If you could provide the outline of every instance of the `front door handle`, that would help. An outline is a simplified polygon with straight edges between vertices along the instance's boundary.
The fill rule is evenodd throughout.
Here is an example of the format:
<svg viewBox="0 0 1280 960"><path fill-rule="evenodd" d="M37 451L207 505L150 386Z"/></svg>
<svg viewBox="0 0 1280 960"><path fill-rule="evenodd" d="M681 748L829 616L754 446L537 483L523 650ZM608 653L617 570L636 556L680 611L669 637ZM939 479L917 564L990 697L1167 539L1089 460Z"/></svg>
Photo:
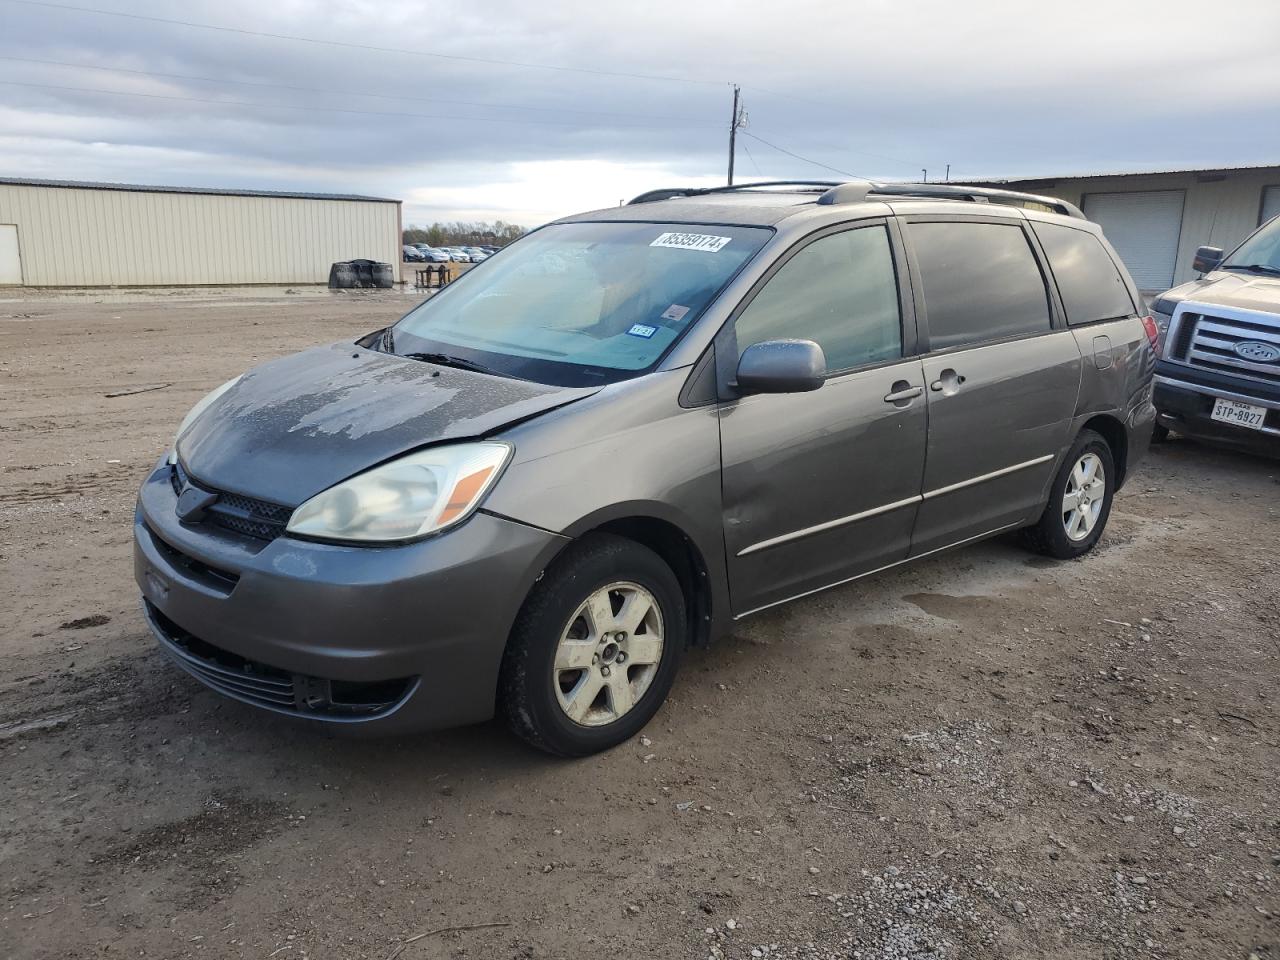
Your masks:
<svg viewBox="0 0 1280 960"><path fill-rule="evenodd" d="M905 381L898 381L893 384L890 393L884 397L884 402L905 405L909 401L923 395L923 388L919 386L914 386Z"/></svg>
<svg viewBox="0 0 1280 960"><path fill-rule="evenodd" d="M953 395L965 381L965 376L957 374L953 368L946 368L941 371L938 379L930 383L930 389L935 392L941 392L948 396Z"/></svg>

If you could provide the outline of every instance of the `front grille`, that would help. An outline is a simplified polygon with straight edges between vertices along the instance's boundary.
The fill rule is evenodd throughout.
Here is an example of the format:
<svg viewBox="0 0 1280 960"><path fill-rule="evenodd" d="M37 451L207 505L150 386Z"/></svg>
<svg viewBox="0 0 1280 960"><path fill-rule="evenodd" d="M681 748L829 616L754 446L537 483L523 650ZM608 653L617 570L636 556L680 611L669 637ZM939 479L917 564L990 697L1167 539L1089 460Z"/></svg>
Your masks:
<svg viewBox="0 0 1280 960"><path fill-rule="evenodd" d="M1280 361L1263 363L1240 356L1236 351L1237 344L1253 341L1280 348L1280 317L1249 311L1231 311L1231 316L1225 312L1183 313L1181 321L1182 334L1175 344L1175 357L1191 365L1221 373L1244 377L1272 385L1280 385Z"/></svg>
<svg viewBox="0 0 1280 960"><path fill-rule="evenodd" d="M370 717L388 711L404 699L413 681L409 678L366 683L328 680L285 671L253 661L199 639L165 616L153 603L145 601L146 612L165 651L181 668L209 687L228 696L279 712L325 719Z"/></svg>
<svg viewBox="0 0 1280 960"><path fill-rule="evenodd" d="M193 480L180 463L172 466L170 478L171 484L176 494L180 495L187 485L193 485L203 489L218 493L218 498L207 510L204 521L252 538L269 541L281 536L285 531L292 509L281 505L232 493L217 491Z"/></svg>

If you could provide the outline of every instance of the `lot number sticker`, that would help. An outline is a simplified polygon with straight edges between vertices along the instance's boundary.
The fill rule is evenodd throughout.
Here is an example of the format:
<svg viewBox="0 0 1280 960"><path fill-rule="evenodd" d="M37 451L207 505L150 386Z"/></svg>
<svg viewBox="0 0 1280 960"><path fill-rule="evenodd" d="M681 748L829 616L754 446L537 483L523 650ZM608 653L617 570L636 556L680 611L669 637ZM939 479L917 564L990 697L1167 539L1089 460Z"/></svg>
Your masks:
<svg viewBox="0 0 1280 960"><path fill-rule="evenodd" d="M652 338L657 331L657 327L651 325L636 323L626 332L630 335L647 339Z"/></svg>
<svg viewBox="0 0 1280 960"><path fill-rule="evenodd" d="M724 248L730 241L731 237L672 232L660 234L649 246L653 247L664 247L714 253Z"/></svg>

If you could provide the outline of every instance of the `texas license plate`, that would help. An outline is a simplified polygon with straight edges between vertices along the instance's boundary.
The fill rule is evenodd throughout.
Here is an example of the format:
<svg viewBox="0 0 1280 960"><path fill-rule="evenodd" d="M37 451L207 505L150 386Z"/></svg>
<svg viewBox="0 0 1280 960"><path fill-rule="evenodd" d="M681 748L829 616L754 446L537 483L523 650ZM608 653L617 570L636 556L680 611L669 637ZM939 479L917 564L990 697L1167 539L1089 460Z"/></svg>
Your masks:
<svg viewBox="0 0 1280 960"><path fill-rule="evenodd" d="M1214 406L1211 415L1211 419L1253 429L1263 429L1266 415L1266 408L1221 398L1215 398Z"/></svg>

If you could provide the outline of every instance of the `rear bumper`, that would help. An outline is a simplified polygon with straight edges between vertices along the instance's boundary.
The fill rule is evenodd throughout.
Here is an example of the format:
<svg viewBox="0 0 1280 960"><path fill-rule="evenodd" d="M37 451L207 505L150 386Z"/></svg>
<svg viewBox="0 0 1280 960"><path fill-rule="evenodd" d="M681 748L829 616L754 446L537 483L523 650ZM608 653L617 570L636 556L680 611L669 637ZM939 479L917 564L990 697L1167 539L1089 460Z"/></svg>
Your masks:
<svg viewBox="0 0 1280 960"><path fill-rule="evenodd" d="M481 512L447 534L413 544L372 548L313 543L284 536L266 543L204 525L186 526L178 522L168 467L162 463L142 485L134 525L134 573L143 594L145 614L163 649L180 667L220 693L284 715L370 732L391 733L478 722L493 715L499 666L511 625L533 581L566 541L552 533Z"/></svg>
<svg viewBox="0 0 1280 960"><path fill-rule="evenodd" d="M1244 388L1234 383L1229 386L1197 382L1177 376L1156 375L1154 387L1154 397L1158 424L1186 436L1222 441L1244 447L1272 452L1280 451L1280 399ZM1214 405L1214 399L1218 397L1265 408L1268 412L1263 429L1257 430L1212 420L1210 415Z"/></svg>

